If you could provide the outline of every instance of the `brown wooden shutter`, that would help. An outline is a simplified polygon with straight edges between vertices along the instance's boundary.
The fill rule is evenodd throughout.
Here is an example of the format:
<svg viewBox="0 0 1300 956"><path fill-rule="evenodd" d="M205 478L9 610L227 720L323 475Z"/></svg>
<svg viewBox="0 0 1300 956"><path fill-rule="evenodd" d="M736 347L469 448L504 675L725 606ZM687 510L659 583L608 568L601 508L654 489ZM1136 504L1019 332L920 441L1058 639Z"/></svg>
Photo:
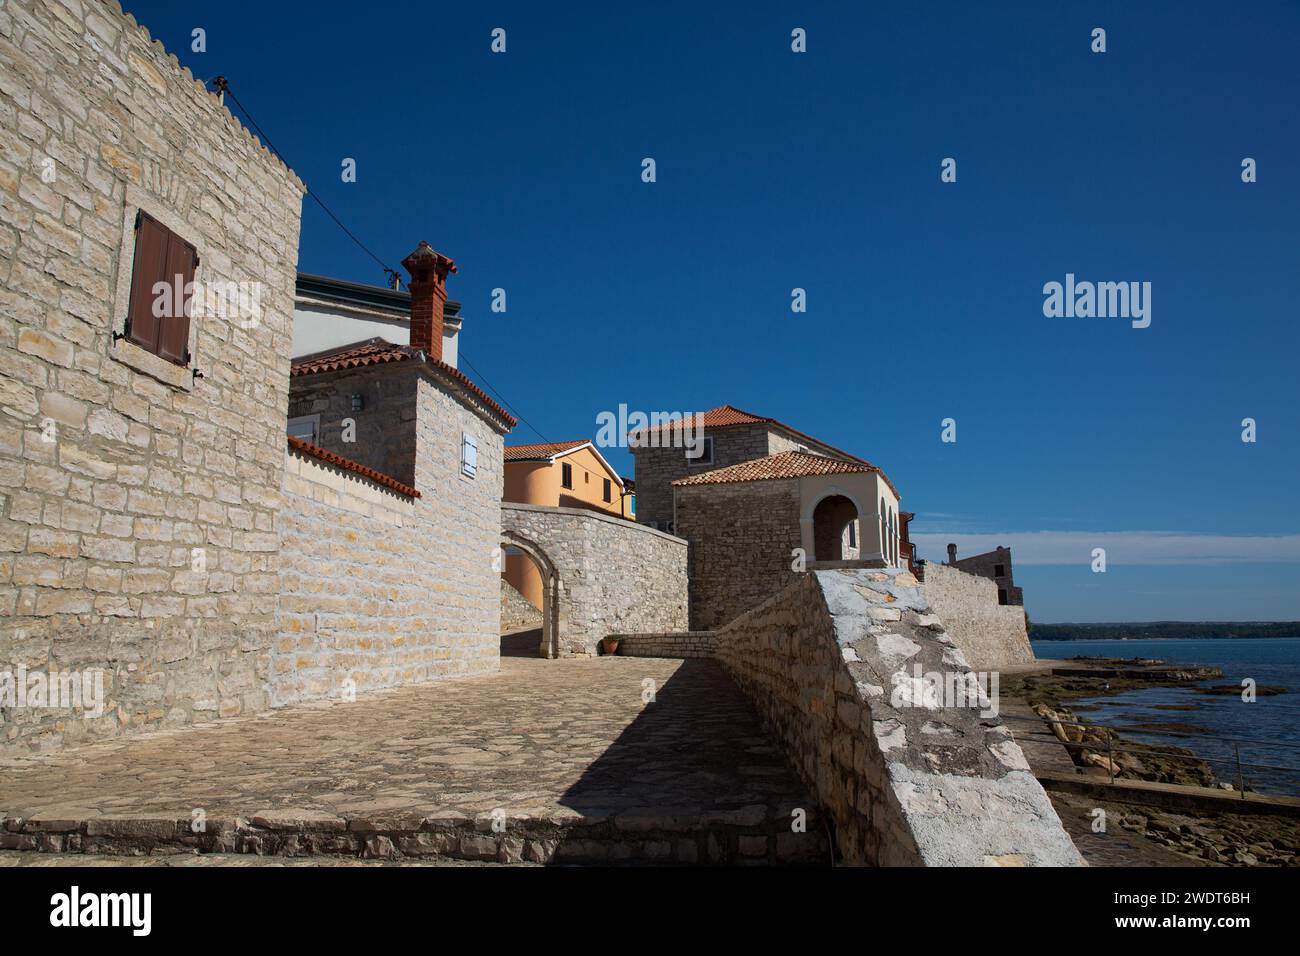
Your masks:
<svg viewBox="0 0 1300 956"><path fill-rule="evenodd" d="M154 285L162 280L166 271L169 231L142 211L137 218L135 247L130 302L127 321L128 340L156 354L162 323L154 314Z"/></svg>
<svg viewBox="0 0 1300 956"><path fill-rule="evenodd" d="M159 356L179 364L188 364L189 318L186 307L190 297L188 287L193 279L197 263L197 253L194 247L141 210L137 219L135 252L127 326L129 341ZM154 288L160 282L168 285L170 306L160 315L155 314L154 306L159 297Z"/></svg>
<svg viewBox="0 0 1300 956"><path fill-rule="evenodd" d="M195 248L173 233L169 233L164 280L173 286L174 292L171 314L162 318L157 355L181 365L188 362L189 318L186 307L190 297L189 287L194 275L197 256Z"/></svg>

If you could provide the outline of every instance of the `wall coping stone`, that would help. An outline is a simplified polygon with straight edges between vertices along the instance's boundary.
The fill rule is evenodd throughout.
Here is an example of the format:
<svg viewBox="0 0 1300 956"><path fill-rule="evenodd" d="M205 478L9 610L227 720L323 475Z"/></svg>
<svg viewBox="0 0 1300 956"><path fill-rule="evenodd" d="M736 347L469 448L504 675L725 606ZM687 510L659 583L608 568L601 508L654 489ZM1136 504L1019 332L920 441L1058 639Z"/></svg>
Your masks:
<svg viewBox="0 0 1300 956"><path fill-rule="evenodd" d="M973 679L962 653L930 609L921 583L905 569L813 571L718 631L714 654L749 698L835 824L837 842L845 863L888 865L1083 865L1082 859L1010 731L988 709L988 700L949 701L923 690L936 687L929 678Z"/></svg>
<svg viewBox="0 0 1300 956"><path fill-rule="evenodd" d="M502 502L502 510L530 511L542 513L563 514L578 517L587 517L629 528L684 546L689 545L686 540L625 518L591 509L562 506L553 506L529 504L513 502Z"/></svg>

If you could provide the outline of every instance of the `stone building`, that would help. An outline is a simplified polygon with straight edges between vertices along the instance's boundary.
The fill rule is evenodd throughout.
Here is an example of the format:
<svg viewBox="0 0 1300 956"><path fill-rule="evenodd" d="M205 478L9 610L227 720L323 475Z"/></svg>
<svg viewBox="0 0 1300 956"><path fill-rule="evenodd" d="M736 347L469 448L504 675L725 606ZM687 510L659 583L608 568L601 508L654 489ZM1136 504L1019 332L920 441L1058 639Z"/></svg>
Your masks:
<svg viewBox="0 0 1300 956"><path fill-rule="evenodd" d="M459 311L447 308L445 280L455 265L423 243L404 263L413 276L409 295L295 277L303 184L115 3L21 1L0 6L0 273L0 669L57 680L98 677L102 707L30 706L4 710L0 750L52 749L94 738L254 713L279 704L497 668L503 436L515 421L455 366ZM295 340L311 344L313 352L293 359Z"/></svg>
<svg viewBox="0 0 1300 956"><path fill-rule="evenodd" d="M0 7L0 405L0 668L101 675L106 701L100 716L36 707L6 712L0 746L52 748L89 738L257 711L268 705L267 675L277 636L278 516L285 458L284 413L288 392L293 298L303 184L113 0L103 3L12 0Z"/></svg>
<svg viewBox="0 0 1300 956"><path fill-rule="evenodd" d="M630 519L630 497L621 478L589 440L575 440L566 442L546 442L507 446L504 451L505 463L504 502L589 509ZM509 547L506 551L503 581L537 609L542 609L544 588L541 569L533 560L517 548Z"/></svg>
<svg viewBox="0 0 1300 956"><path fill-rule="evenodd" d="M637 520L663 530L672 531L673 482L679 479L788 451L801 451L847 461L861 460L771 418L752 414L727 404L692 416L689 422L648 428L629 435L629 446L634 457L637 494ZM694 434L698 423L700 434Z"/></svg>
<svg viewBox="0 0 1300 956"><path fill-rule="evenodd" d="M809 569L843 567L898 567L905 563L898 531L898 495L885 473L864 461L833 458L797 451L781 453L674 480L674 528L690 545L690 624L695 631L719 627L780 591Z"/></svg>
<svg viewBox="0 0 1300 956"><path fill-rule="evenodd" d="M947 544L948 558L947 564L960 570L992 579L997 585L998 604L1004 605L1023 606L1023 589L1014 585L1011 552L1010 548L1000 546L991 551L961 559L957 559L957 545L951 543Z"/></svg>
<svg viewBox="0 0 1300 956"><path fill-rule="evenodd" d="M411 274L407 346L376 337L297 357L291 366L288 423L309 423L312 440L292 435L282 521L281 634L274 669L274 704L495 670L498 666L500 501L503 482L503 438L516 421L460 371L443 351L447 275L455 271L455 264L423 242L402 264Z"/></svg>

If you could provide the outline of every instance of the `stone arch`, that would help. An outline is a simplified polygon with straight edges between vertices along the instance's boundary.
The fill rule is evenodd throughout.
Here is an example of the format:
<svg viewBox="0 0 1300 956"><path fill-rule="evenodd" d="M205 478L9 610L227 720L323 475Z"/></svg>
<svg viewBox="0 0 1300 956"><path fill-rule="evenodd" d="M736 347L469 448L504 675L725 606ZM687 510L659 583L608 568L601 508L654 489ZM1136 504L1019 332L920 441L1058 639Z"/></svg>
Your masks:
<svg viewBox="0 0 1300 956"><path fill-rule="evenodd" d="M543 585L542 636L539 648L540 656L553 659L559 656L559 643L561 635L561 613L563 586L555 564L541 547L533 541L511 530L503 529L501 533L502 543L517 548L532 560L541 574Z"/></svg>
<svg viewBox="0 0 1300 956"><path fill-rule="evenodd" d="M843 536L848 524L860 516L860 509L850 496L830 491L818 500L812 510L814 554L813 561L839 561L845 559L843 548Z"/></svg>
<svg viewBox="0 0 1300 956"><path fill-rule="evenodd" d="M838 485L831 485L822 490L816 498L807 499L802 507L801 519L807 521L812 520L817 506L828 497L840 496L847 499L854 506L859 518L869 513L862 508L856 494Z"/></svg>

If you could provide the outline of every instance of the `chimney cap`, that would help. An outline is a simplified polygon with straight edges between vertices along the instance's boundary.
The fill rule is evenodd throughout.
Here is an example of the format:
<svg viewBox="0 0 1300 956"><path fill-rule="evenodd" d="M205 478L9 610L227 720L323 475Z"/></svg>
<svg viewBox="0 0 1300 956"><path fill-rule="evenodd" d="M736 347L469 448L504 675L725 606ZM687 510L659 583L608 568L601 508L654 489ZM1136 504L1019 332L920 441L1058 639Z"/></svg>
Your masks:
<svg viewBox="0 0 1300 956"><path fill-rule="evenodd" d="M411 275L413 279L417 279L429 276L430 271L436 271L438 278L444 278L449 273L455 273L459 270L453 260L433 249L427 241L421 240L415 250L402 260L401 264Z"/></svg>

